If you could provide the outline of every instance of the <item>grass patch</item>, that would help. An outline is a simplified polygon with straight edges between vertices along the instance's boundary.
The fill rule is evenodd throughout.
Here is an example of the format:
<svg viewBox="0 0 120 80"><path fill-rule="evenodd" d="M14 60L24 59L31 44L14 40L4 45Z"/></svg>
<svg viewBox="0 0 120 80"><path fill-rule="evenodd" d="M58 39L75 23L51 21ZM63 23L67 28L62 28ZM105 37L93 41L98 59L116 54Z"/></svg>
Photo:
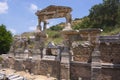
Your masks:
<svg viewBox="0 0 120 80"><path fill-rule="evenodd" d="M62 43L63 39L62 40L62 36L60 32L61 31L55 31L47 29L49 30L46 31L48 35L48 39L46 43L47 44L52 41L56 44L58 44Z"/></svg>
<svg viewBox="0 0 120 80"><path fill-rule="evenodd" d="M116 28L110 31L103 31L101 35L116 35L120 33L120 28Z"/></svg>
<svg viewBox="0 0 120 80"><path fill-rule="evenodd" d="M0 65L2 63L3 59L0 55Z"/></svg>

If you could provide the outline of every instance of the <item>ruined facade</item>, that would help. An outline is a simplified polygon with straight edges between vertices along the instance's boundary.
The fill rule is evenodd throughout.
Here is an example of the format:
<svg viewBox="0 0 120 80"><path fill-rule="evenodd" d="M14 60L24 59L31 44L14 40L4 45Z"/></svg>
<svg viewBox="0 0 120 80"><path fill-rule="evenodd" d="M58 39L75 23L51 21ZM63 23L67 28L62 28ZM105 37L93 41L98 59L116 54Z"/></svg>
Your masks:
<svg viewBox="0 0 120 80"><path fill-rule="evenodd" d="M120 80L120 59L120 37L119 35L111 36L100 36L101 30L102 29L87 29L76 31L71 29L71 17L70 13L72 10L71 8L62 6L56 6L52 5L40 11L37 11L36 14L38 17L38 24L37 29L35 33L35 37L34 41L35 47L32 49L28 49L28 51L24 51L29 47L27 47L23 50L21 58L19 58L15 56L10 56L5 60L4 61L3 67L7 67L22 71L28 70L30 73L37 74L45 75L49 74L59 80L65 79L66 80ZM65 17L66 19L66 24L65 28L60 32L63 36L63 46L57 46L52 43L51 42L46 49L44 45L47 37L46 30L47 21L45 20L53 18L58 18L61 17ZM10 54L16 54L16 51L15 53L13 48L10 52ZM30 54L31 51L31 53L30 57L27 57L23 58L24 55ZM42 31L41 21L42 22L44 22L43 29ZM21 41L21 39L20 40L21 43L27 40ZM22 47L20 48L25 48L23 47Z"/></svg>

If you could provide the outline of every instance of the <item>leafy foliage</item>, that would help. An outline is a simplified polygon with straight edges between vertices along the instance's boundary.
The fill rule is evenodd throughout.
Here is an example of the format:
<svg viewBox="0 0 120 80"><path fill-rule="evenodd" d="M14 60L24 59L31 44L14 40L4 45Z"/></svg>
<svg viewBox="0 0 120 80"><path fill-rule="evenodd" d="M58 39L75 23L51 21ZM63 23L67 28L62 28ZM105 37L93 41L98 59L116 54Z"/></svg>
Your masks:
<svg viewBox="0 0 120 80"><path fill-rule="evenodd" d="M59 31L63 29L61 26L53 26L49 28L51 29L49 30L58 31Z"/></svg>
<svg viewBox="0 0 120 80"><path fill-rule="evenodd" d="M2 63L3 59L0 55L0 65Z"/></svg>
<svg viewBox="0 0 120 80"><path fill-rule="evenodd" d="M76 26L75 24L75 28L74 29L89 28L100 28L104 30L105 31L110 31L116 28L119 28L120 26L120 0L103 0L103 3L95 5L90 9L90 14L86 17L83 18L81 23L78 23Z"/></svg>
<svg viewBox="0 0 120 80"><path fill-rule="evenodd" d="M10 31L7 31L5 25L0 25L0 54L7 53L9 51L12 40L12 35Z"/></svg>
<svg viewBox="0 0 120 80"><path fill-rule="evenodd" d="M78 30L79 29L90 28L90 22L89 17L84 17L81 22L75 25L73 25L73 29L76 30L77 29Z"/></svg>
<svg viewBox="0 0 120 80"><path fill-rule="evenodd" d="M52 41L56 43L57 44L61 43L62 42L62 38L60 37L62 37L60 31L52 31L54 30L47 29L47 31L46 31L48 35L48 39L47 43L51 42Z"/></svg>
<svg viewBox="0 0 120 80"><path fill-rule="evenodd" d="M104 27L107 27L105 26L110 27L114 27L117 23L117 18L119 14L118 13L119 6L118 8L119 4L120 6L120 1L118 0L103 0L103 3L98 5L93 6L90 11L89 17L91 22L92 22L92 26L98 28L103 28L104 30Z"/></svg>

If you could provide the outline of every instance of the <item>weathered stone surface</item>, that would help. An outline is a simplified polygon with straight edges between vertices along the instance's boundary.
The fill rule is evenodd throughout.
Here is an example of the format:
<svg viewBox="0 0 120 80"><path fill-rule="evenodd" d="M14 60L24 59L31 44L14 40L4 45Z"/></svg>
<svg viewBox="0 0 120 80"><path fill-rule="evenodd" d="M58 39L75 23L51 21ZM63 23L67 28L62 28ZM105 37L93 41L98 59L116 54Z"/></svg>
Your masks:
<svg viewBox="0 0 120 80"><path fill-rule="evenodd" d="M69 24L68 22L63 30L64 31L68 31L72 30L70 22Z"/></svg>
<svg viewBox="0 0 120 80"><path fill-rule="evenodd" d="M71 80L80 80L77 78L81 78L83 80L92 80L90 79L91 77L91 67L89 63L81 63L77 62L79 63L75 62L72 62L70 66L70 72Z"/></svg>
<svg viewBox="0 0 120 80"><path fill-rule="evenodd" d="M70 72L68 71L70 71L69 66L69 64L65 63L67 64L63 63L65 64L61 63L60 70L61 68L60 72L61 74L60 75L61 79L63 79L68 80L70 76Z"/></svg>
<svg viewBox="0 0 120 80"><path fill-rule="evenodd" d="M50 76L57 78L61 77L60 76L60 62L57 61L45 60L40 61L42 60L36 60L26 59L28 60L21 59L17 59L15 60L14 58L14 60L10 58L10 59L4 61L3 64L4 64L3 67L6 68L12 68L16 70L17 71L24 71L29 70L27 71L34 74L38 74L47 76L47 74L50 74Z"/></svg>
<svg viewBox="0 0 120 80"><path fill-rule="evenodd" d="M65 17L66 19L66 24L70 23L71 25L72 18L70 12L73 10L69 7L63 6L59 6L51 5L42 10L38 10L36 13L36 14L38 17L38 24L37 29L39 32L40 34L41 30L41 26L42 28L41 23L42 21L44 23L43 30L45 32L46 32L46 28L48 23L47 22L48 19L57 18ZM70 25L69 29L72 29Z"/></svg>
<svg viewBox="0 0 120 80"><path fill-rule="evenodd" d="M76 47L74 47L72 48L73 52L74 57L73 55L74 61L86 62L90 62L91 60L91 54L93 50L91 46L88 45L84 46L80 44Z"/></svg>
<svg viewBox="0 0 120 80"><path fill-rule="evenodd" d="M66 17L68 12L69 13L73 10L69 7L63 6L59 6L51 5L46 8L40 11L38 10L36 13L37 16L39 16L39 18L41 21L45 21L43 20L47 19L57 18Z"/></svg>
<svg viewBox="0 0 120 80"><path fill-rule="evenodd" d="M120 53L119 55L120 51L120 44L116 43L111 43L108 45L104 43L102 43L100 44L100 48L101 58L102 62L106 62L110 63L119 64L120 62Z"/></svg>
<svg viewBox="0 0 120 80"><path fill-rule="evenodd" d="M120 69L116 68L110 69L112 68L104 68L102 69L101 70L101 80L120 80L120 76L119 78L120 74Z"/></svg>

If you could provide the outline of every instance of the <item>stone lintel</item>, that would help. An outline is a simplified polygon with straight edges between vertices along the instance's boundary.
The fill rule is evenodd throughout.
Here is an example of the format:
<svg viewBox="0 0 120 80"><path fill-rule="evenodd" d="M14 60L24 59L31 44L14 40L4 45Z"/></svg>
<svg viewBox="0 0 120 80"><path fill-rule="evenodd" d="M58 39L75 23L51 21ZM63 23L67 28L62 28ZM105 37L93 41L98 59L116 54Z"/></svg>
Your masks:
<svg viewBox="0 0 120 80"><path fill-rule="evenodd" d="M51 5L47 7L42 10L38 10L35 14L38 16L39 20L44 21L46 19L58 18L65 17L66 17L68 13L69 15L72 10L70 7L63 6L59 6Z"/></svg>
<svg viewBox="0 0 120 80"><path fill-rule="evenodd" d="M120 68L120 64L116 64L108 63L101 63L103 69L104 68Z"/></svg>
<svg viewBox="0 0 120 80"><path fill-rule="evenodd" d="M116 35L114 36L101 36L99 37L100 43L115 43L120 44L119 41L120 43L120 36Z"/></svg>
<svg viewBox="0 0 120 80"><path fill-rule="evenodd" d="M76 61L70 61L71 65L73 63L80 64L86 66L91 66L91 63L84 62Z"/></svg>

